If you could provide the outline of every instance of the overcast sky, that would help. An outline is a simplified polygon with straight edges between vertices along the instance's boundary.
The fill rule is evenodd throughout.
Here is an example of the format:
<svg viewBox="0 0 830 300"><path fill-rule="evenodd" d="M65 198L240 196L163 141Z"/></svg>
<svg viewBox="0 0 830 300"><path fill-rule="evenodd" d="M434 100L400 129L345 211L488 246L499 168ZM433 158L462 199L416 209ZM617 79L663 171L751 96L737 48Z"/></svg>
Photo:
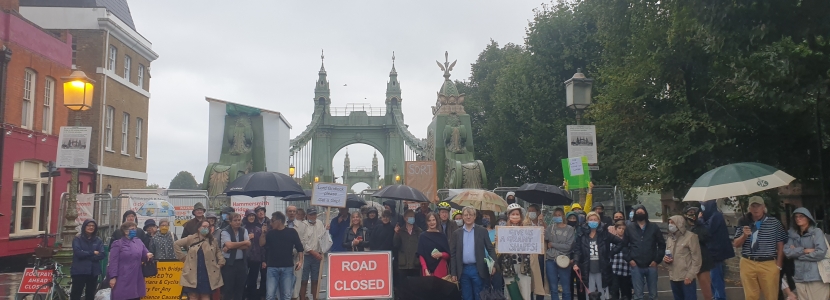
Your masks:
<svg viewBox="0 0 830 300"><path fill-rule="evenodd" d="M401 85L405 120L414 136L424 138L432 116L431 109L443 79L435 60L444 61L444 51L448 51L450 60L458 60L451 79L467 79L470 74L470 66L492 38L502 46L508 42L523 44L527 24L543 1L537 0L464 1L451 0L285 1L184 1L141 0L129 2L136 29L153 43L153 50L161 56L151 66L148 160L148 182L166 187L176 173L183 170L192 172L200 183L207 163L208 107L205 96L281 112L292 125L291 137L298 135L309 124L313 110L313 90L320 64L320 51L325 48L325 64L331 88L332 107L342 107L349 103L369 103L375 107L383 107L393 51ZM361 144L348 147L352 167L370 167L373 148ZM334 158L335 173L340 176L345 151L341 150Z"/></svg>

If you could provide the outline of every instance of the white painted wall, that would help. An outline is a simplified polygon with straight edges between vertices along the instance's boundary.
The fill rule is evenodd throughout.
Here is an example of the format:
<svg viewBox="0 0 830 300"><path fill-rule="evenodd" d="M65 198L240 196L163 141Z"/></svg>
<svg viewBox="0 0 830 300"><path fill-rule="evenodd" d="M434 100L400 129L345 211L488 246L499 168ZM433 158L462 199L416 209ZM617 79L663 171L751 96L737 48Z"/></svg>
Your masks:
<svg viewBox="0 0 830 300"><path fill-rule="evenodd" d="M208 136L208 164L210 163L219 162L222 149L223 133L225 124L226 104L222 102L214 101L209 101L209 113Z"/></svg>
<svg viewBox="0 0 830 300"><path fill-rule="evenodd" d="M268 171L288 174L289 160L290 127L278 114L263 112L264 141L266 165Z"/></svg>

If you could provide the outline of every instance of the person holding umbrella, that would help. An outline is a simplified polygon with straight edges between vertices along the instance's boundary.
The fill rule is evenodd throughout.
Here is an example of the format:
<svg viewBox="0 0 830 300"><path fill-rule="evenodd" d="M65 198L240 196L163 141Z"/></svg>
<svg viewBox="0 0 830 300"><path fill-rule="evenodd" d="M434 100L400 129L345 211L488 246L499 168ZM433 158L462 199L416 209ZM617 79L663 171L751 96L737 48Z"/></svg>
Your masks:
<svg viewBox="0 0 830 300"><path fill-rule="evenodd" d="M741 248L740 275L746 299L759 299L762 293L765 299L777 299L780 274L784 258L784 242L788 241L788 236L780 221L768 215L763 199L759 196L752 196L749 200L749 213L739 220L734 237L733 246Z"/></svg>
<svg viewBox="0 0 830 300"><path fill-rule="evenodd" d="M404 225L405 221L401 215L397 212L397 201L395 200L387 200L383 202L384 210L387 211L391 211L392 215L391 222L396 225Z"/></svg>
<svg viewBox="0 0 830 300"><path fill-rule="evenodd" d="M248 272L245 285L244 295L246 299L259 299L261 295L265 295L265 287L264 283L258 290L257 283L258 274L262 278L267 278L267 271L265 263L265 252L263 247L259 245L258 241L263 233L262 229L256 221L256 212L249 208L245 213L245 217L243 220L243 226L249 235L250 245L247 251L248 268Z"/></svg>

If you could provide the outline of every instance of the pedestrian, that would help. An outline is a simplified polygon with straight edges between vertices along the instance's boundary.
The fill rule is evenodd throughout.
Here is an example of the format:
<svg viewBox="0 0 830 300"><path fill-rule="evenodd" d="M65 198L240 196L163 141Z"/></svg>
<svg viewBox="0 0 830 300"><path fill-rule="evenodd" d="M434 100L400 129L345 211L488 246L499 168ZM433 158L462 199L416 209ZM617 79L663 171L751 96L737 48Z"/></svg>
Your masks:
<svg viewBox="0 0 830 300"><path fill-rule="evenodd" d="M248 270L245 287L244 297L249 300L259 300L265 293L265 279L267 278L265 262L265 252L258 242L263 233L261 228L256 221L256 212L249 208L245 213L245 217L243 220L243 226L249 235L250 245L247 251L247 260ZM259 275L262 283L258 290L257 281Z"/></svg>
<svg viewBox="0 0 830 300"><path fill-rule="evenodd" d="M384 210L387 210L392 212L392 218L391 220L393 224L400 225L402 226L405 225L405 221L400 213L397 212L397 201L395 200L387 200L383 202Z"/></svg>
<svg viewBox="0 0 830 300"><path fill-rule="evenodd" d="M710 235L710 240L707 244L707 250L712 260L712 268L710 271L712 295L714 300L726 300L724 273L724 261L735 256L734 250L728 230L723 215L718 209L716 200L709 200L701 203L702 220Z"/></svg>
<svg viewBox="0 0 830 300"><path fill-rule="evenodd" d="M594 292L600 292L604 295L608 295L607 288L610 284L611 280L611 269L609 265L612 256L620 251L622 247L622 239L608 232L601 224L601 218L597 213L592 211L587 214L586 220L586 225L576 229L581 231L579 238L576 242L574 248L574 256L575 266L573 267L583 284L587 285L588 290L586 294ZM616 244L616 247L611 248L610 244Z"/></svg>
<svg viewBox="0 0 830 300"><path fill-rule="evenodd" d="M261 206L259 206L254 209L257 215L257 221L259 224L260 229L263 225L268 225L269 229L270 227L270 220L266 215L267 211L265 207Z"/></svg>
<svg viewBox="0 0 830 300"><path fill-rule="evenodd" d="M181 237L183 239L190 235L198 233L202 221L205 220L205 214L206 210L204 206L200 201L194 204L192 212L193 218L185 223L183 226Z"/></svg>
<svg viewBox="0 0 830 300"><path fill-rule="evenodd" d="M418 241L421 233L421 229L415 225L415 212L411 210L407 210L404 214L406 225L402 227L398 225L395 229L394 246L397 252L397 257L399 273L399 278L404 279L407 277L417 277L420 273L420 264L416 253L418 248Z"/></svg>
<svg viewBox="0 0 830 300"><path fill-rule="evenodd" d="M456 225L460 228L464 223L462 212L462 210L456 210L453 214L453 220Z"/></svg>
<svg viewBox="0 0 830 300"><path fill-rule="evenodd" d="M426 218L431 212L431 210L429 206L431 204L428 202L421 202L418 209L417 210L415 215L416 223L415 225L419 227L420 228L422 232L427 230L426 219Z"/></svg>
<svg viewBox="0 0 830 300"><path fill-rule="evenodd" d="M246 229L242 226L242 216L233 212L226 213L226 219L230 221L225 229L221 233L220 245L225 259L225 264L221 269L224 285L222 289L222 299L229 300L243 300L248 269L247 262L247 250L251 244L250 239L253 238L253 233L248 233Z"/></svg>
<svg viewBox="0 0 830 300"><path fill-rule="evenodd" d="M505 199L508 204L512 204L516 202L515 194L516 193L511 191L506 194Z"/></svg>
<svg viewBox="0 0 830 300"><path fill-rule="evenodd" d="M184 262L180 279L180 283L183 288L182 292L187 294L189 299L210 300L212 294L224 284L220 269L225 263L225 259L218 245L210 231L211 224L206 220L203 220L195 233L187 236L174 242L174 248L177 258Z"/></svg>
<svg viewBox="0 0 830 300"><path fill-rule="evenodd" d="M786 256L794 260L795 268L793 279L795 282L797 298L802 299L828 299L830 296L830 284L824 282L819 272L819 267L818 262L824 259L825 255L828 251L826 238L822 230L816 227L816 223L810 212L806 208L802 207L796 209L793 213L793 224L790 228L788 234L789 237L784 249Z"/></svg>
<svg viewBox="0 0 830 300"><path fill-rule="evenodd" d="M137 238L137 223L130 221L126 221L120 226L121 238L113 242L110 251L107 272L107 278L109 278L109 284L112 289L111 294L111 299L137 299L146 296L146 289L145 280L142 274L141 269L142 262L146 262L153 258L153 254L149 252L139 238Z"/></svg>
<svg viewBox="0 0 830 300"><path fill-rule="evenodd" d="M143 228L142 228L145 233L143 238L141 238L142 241L149 250L151 238L155 235L157 231L157 227L156 223L154 219L147 219L149 220L145 220Z"/></svg>
<svg viewBox="0 0 830 300"><path fill-rule="evenodd" d="M384 210L381 214L381 223L375 226L370 237L370 247L376 251L392 251L394 248L395 225L392 221L394 213L389 210Z"/></svg>
<svg viewBox="0 0 830 300"><path fill-rule="evenodd" d="M296 219L298 211L297 207L293 205L286 206L286 227L295 229L302 240L304 233L305 224L297 218ZM302 277L302 269L294 270L294 278L295 278L293 290L292 299L295 299L299 297L301 282L297 279ZM293 260L295 265L299 260L299 256L305 255L301 252L296 252L298 253L294 253Z"/></svg>
<svg viewBox="0 0 830 300"><path fill-rule="evenodd" d="M220 214L220 218L219 223L215 225L218 230L223 231L229 227L231 222L231 220L229 217L230 214L235 212L234 208L229 206L221 209Z"/></svg>
<svg viewBox="0 0 830 300"><path fill-rule="evenodd" d="M579 238L582 233L581 226L579 220L579 213L572 211L566 213L567 225L574 229L575 241L579 240ZM570 279L571 277L572 294L577 294L577 299L585 298L584 286L580 283L576 273L571 267ZM578 203L574 204L578 206Z"/></svg>
<svg viewBox="0 0 830 300"><path fill-rule="evenodd" d="M136 223L137 221L136 213L131 210L127 210L122 216L122 224L127 222L131 222ZM114 230L111 237L109 244L109 248L112 249L112 244L116 241L120 240L125 234L120 230ZM142 243L145 237L145 232L141 229L136 229L136 235Z"/></svg>
<svg viewBox="0 0 830 300"><path fill-rule="evenodd" d="M599 215L601 224L602 227L613 226L613 221L611 217L604 215L604 206L602 203L598 202L593 204L592 211L597 213Z"/></svg>
<svg viewBox="0 0 830 300"><path fill-rule="evenodd" d="M323 252L320 246L320 242L321 238L328 234L325 228L323 221L318 221L318 214L316 208L309 208L304 222L304 231L301 240L304 250L304 263L302 267L300 290L297 297L302 300L306 300L307 283L311 280L311 290L315 300L317 296L319 272L321 263L323 259ZM391 234L388 238L389 243L391 244L392 237Z"/></svg>
<svg viewBox="0 0 830 300"><path fill-rule="evenodd" d="M764 299L776 299L778 295L779 279L784 257L783 248L788 236L780 221L768 215L763 199L759 196L751 196L748 202L749 213L739 220L734 237L733 246L741 248L741 258L739 267L741 280L746 299L759 299L763 293Z"/></svg>
<svg viewBox="0 0 830 300"><path fill-rule="evenodd" d="M174 249L173 249L176 238L169 229L169 222L166 218L159 221L159 232L152 236L150 243L149 251L154 254L154 257L158 260L177 260Z"/></svg>
<svg viewBox="0 0 830 300"><path fill-rule="evenodd" d="M297 211L296 220L301 221L299 222L305 221L306 217L306 211L302 208L298 208Z"/></svg>
<svg viewBox="0 0 830 300"><path fill-rule="evenodd" d="M616 224L620 221L623 221L625 224L626 220L624 214L622 211L616 211L613 215L612 223L607 225L610 227L614 226L612 227L616 228Z"/></svg>
<svg viewBox="0 0 830 300"><path fill-rule="evenodd" d="M285 216L286 214L286 227L291 228L295 228L293 229L298 230L299 235L300 231L297 227L302 225L302 221L301 221L296 218L298 210L296 206L292 205L290 205L286 207Z"/></svg>
<svg viewBox="0 0 830 300"><path fill-rule="evenodd" d="M205 221L206 219L210 225L210 233L213 237L215 241L219 241L221 237L221 230L218 230L218 218L214 212L210 211L208 211L208 212L204 214Z"/></svg>
<svg viewBox="0 0 830 300"><path fill-rule="evenodd" d="M662 261L666 263L669 271L669 278L672 291L675 300L692 300L696 299L696 278L702 264L701 259L700 245L698 240L698 236L692 232L686 230L686 221L684 217L679 215L670 217L668 227L669 232L666 250Z"/></svg>
<svg viewBox="0 0 830 300"><path fill-rule="evenodd" d="M365 249L369 244L367 229L363 226L360 212L356 211L351 213L350 220L351 224L345 231L343 240L342 241L342 245L345 251L365 251Z"/></svg>
<svg viewBox="0 0 830 300"><path fill-rule="evenodd" d="M448 242L454 231L460 227L455 221L451 221L450 219L451 205L447 202L441 202L436 206L438 207L439 223L438 227L440 232L444 233L448 241Z"/></svg>
<svg viewBox="0 0 830 300"><path fill-rule="evenodd" d="M495 273L490 276L490 283L492 287L495 291L500 291L504 290L504 280L503 271L500 264L494 264L496 269ZM498 218L496 224L498 226L507 226L507 214L501 214ZM496 232L494 228L492 230L488 229L488 237L495 248L496 237L495 236ZM485 252L485 256L489 256L488 253ZM491 256L496 256L495 253Z"/></svg>
<svg viewBox="0 0 830 300"><path fill-rule="evenodd" d="M347 208L338 208L339 212L337 216L333 217L327 229L331 235L333 243L331 247L330 252L340 252L345 251L345 249L342 242L345 237L346 230L350 223L350 215Z"/></svg>
<svg viewBox="0 0 830 300"><path fill-rule="evenodd" d="M628 249L624 257L631 267L631 274L634 293L633 299L637 300L644 299L644 285L648 288L649 297L653 300L657 300L657 284L658 278L657 269L657 265L663 261L663 257L665 253L666 243L661 230L656 224L651 223L648 219L648 213L644 205L635 205L633 208L635 212L634 217L634 222L628 225L625 230L623 237L623 246Z"/></svg>
<svg viewBox="0 0 830 300"><path fill-rule="evenodd" d="M509 286L512 282L517 281L521 293L524 299L532 299L530 294L545 295L545 287L540 274L541 272L536 255L508 253L509 254L499 254L497 261L501 267L504 278L505 286ZM530 220L526 216L526 211L518 203L508 205L506 213L507 217L507 222L506 226L531 226ZM509 290L504 290L505 297L510 297Z"/></svg>
<svg viewBox="0 0 830 300"><path fill-rule="evenodd" d="M528 226L539 226L543 228L543 231L546 226L544 219L544 215L539 205L537 204L530 204L527 209L527 218L524 223ZM540 278L542 284L533 285L535 287L541 286L544 288L545 285L547 285L547 281L545 277L546 273L545 268L545 255L530 255L537 260L536 265L538 265L538 272L534 272L533 275ZM537 300L544 300L545 294L538 294L535 292L539 292L542 290L535 290L533 294Z"/></svg>
<svg viewBox="0 0 830 300"><path fill-rule="evenodd" d="M573 227L571 228L576 228L579 226L577 213L572 211L566 213L566 217L567 225Z"/></svg>
<svg viewBox="0 0 830 300"><path fill-rule="evenodd" d="M612 276L611 287L609 295L614 300L618 299L627 300L631 298L632 294L632 288L629 263L624 258L624 252L628 249L622 249L622 251L613 255L611 261ZM622 218L614 225L615 229L614 234L622 240L626 227L626 221Z"/></svg>
<svg viewBox="0 0 830 300"><path fill-rule="evenodd" d="M366 217L363 221L363 225L367 231L367 236L371 237L373 231L376 226L381 223L380 216L378 212L377 208L372 206L367 209ZM367 245L366 248L371 248L370 245ZM369 250L371 249L366 249Z"/></svg>
<svg viewBox="0 0 830 300"><path fill-rule="evenodd" d="M440 231L438 226L440 218L437 213L430 213L427 217L427 230L420 235L418 242L417 254L420 262L422 276L434 276L442 278L449 274L448 263L450 256L449 242L445 235Z"/></svg>
<svg viewBox="0 0 830 300"><path fill-rule="evenodd" d="M708 230L699 218L700 213L700 209L696 207L689 207L684 210L684 214L687 230L697 235L700 248L701 264L697 277L697 286L700 287L702 293L705 299L712 299L713 295L711 285L710 269L711 271L713 264L712 258L708 250L708 244L710 240L710 236Z"/></svg>
<svg viewBox="0 0 830 300"><path fill-rule="evenodd" d="M81 224L82 232L75 236L72 243L73 256L70 274L73 282L70 294L70 300L80 300L83 293L85 293L84 300L94 300L98 282L98 278L101 273L101 261L105 258L103 242L97 235L98 228L96 220L88 219Z"/></svg>
<svg viewBox="0 0 830 300"><path fill-rule="evenodd" d="M553 210L552 224L547 229L545 239L547 242L547 248L545 252L546 265L545 269L550 290L552 300L560 300L558 286L561 286L562 299L572 300L570 274L572 261L572 247L575 241L575 229L567 225L563 217L564 210L558 207Z"/></svg>
<svg viewBox="0 0 830 300"><path fill-rule="evenodd" d="M267 287L266 300L272 300L279 299L283 300L292 298L293 293L294 279L294 270L302 269L303 261L303 256L301 256L298 262L294 263L292 258L294 250L298 253L303 253L304 249L299 236L296 230L285 226L286 216L281 212L274 212L271 219L269 221L271 228L266 225L262 227L265 234L260 238L259 243L266 250L267 272Z"/></svg>
<svg viewBox="0 0 830 300"><path fill-rule="evenodd" d="M464 224L461 228L452 233L453 237L450 240L450 257L455 258L450 261L451 265L450 269L453 281L459 282L463 300L476 300L481 299L479 295L483 288L485 283L489 281L491 273L485 261L485 255L492 260L495 253L493 244L490 240L486 230L483 227L475 225L476 211L473 207L464 207L462 211Z"/></svg>

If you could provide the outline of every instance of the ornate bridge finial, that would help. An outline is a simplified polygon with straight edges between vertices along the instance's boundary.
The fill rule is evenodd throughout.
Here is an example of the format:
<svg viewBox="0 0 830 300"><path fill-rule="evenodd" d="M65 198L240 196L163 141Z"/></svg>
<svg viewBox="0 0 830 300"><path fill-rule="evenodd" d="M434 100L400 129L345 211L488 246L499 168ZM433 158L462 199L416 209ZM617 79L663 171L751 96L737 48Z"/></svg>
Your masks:
<svg viewBox="0 0 830 300"><path fill-rule="evenodd" d="M392 59L393 65L394 67L395 57L396 59L395 55L395 52L393 51Z"/></svg>
<svg viewBox="0 0 830 300"><path fill-rule="evenodd" d="M454 61L450 64L448 60L448 51L445 51L445 63L442 65L440 62L436 61L436 62L441 70L445 72L444 73L443 77L448 80L451 75L450 73L455 65L457 61L457 60Z"/></svg>
<svg viewBox="0 0 830 300"><path fill-rule="evenodd" d="M324 62L324 49L321 49L321 62Z"/></svg>

